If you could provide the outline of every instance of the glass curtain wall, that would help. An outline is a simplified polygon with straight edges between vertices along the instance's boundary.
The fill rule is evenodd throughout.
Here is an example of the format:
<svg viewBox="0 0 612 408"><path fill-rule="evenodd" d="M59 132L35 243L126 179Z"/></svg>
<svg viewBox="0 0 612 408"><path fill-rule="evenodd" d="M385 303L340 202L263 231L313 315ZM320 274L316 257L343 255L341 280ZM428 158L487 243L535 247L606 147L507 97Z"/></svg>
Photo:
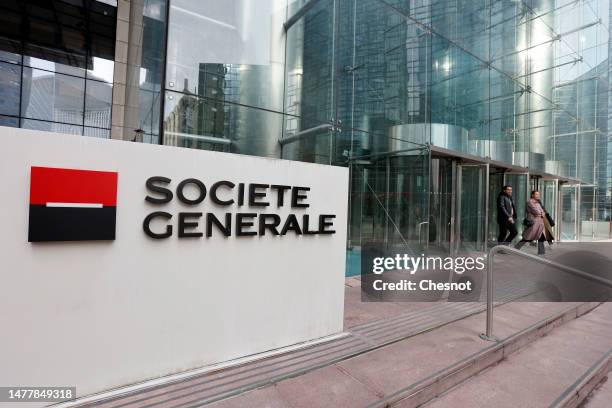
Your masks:
<svg viewBox="0 0 612 408"><path fill-rule="evenodd" d="M161 109L163 97L162 86L164 82L168 0L140 0L130 2L130 25L127 70L126 87L126 100L127 104L124 117L124 127L134 131L133 140L156 144L160 143L161 125Z"/></svg>
<svg viewBox="0 0 612 408"><path fill-rule="evenodd" d="M285 40L284 23L288 12L286 0L209 0L203 1L169 0L169 22L163 118L163 144L272 157L280 157L279 140L283 132L283 105L285 66Z"/></svg>
<svg viewBox="0 0 612 408"><path fill-rule="evenodd" d="M609 88L609 6L608 0L259 0L208 0L202 1L170 0L170 7L163 117L164 144L274 157L351 167L349 247L356 250L368 239L418 250L425 240L428 248L441 248L441 236L465 239L465 250L482 250L495 235L491 221L483 231L441 231L462 198L455 197L452 211L440 207L441 197L454 197L452 184L442 193L439 187L445 183L436 152L443 150L454 165L461 165L464 157L497 163L490 178L481 167L465 168L463 187L486 192L479 207L456 216L479 219L491 218L492 185L471 186L473 176L496 184L515 184L517 211L522 215L530 177L562 178L546 196L551 202L559 192L558 206L563 226L562 238L596 239L605 237L610 218L611 154L608 122L611 99ZM436 237L429 246L431 225L437 226ZM413 225L418 220L421 238ZM504 166L512 171L503 175Z"/></svg>
<svg viewBox="0 0 612 408"><path fill-rule="evenodd" d="M99 2L94 0L74 1L55 0L46 2L6 0L0 3L0 125L105 138L110 137L116 22L116 1Z"/></svg>

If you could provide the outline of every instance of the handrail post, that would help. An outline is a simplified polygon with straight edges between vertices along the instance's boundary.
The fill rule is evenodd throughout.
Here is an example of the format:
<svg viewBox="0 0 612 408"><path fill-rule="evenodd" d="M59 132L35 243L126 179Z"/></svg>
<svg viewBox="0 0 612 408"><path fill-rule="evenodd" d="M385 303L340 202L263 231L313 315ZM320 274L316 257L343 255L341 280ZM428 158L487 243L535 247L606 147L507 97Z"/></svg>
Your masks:
<svg viewBox="0 0 612 408"><path fill-rule="evenodd" d="M506 247L502 245L497 245L490 249L488 254L487 263L487 288L486 311L486 329L485 333L481 334L480 337L481 338L488 341L498 341L493 335L493 292L494 288L493 281L493 266L494 254L500 250L499 248Z"/></svg>

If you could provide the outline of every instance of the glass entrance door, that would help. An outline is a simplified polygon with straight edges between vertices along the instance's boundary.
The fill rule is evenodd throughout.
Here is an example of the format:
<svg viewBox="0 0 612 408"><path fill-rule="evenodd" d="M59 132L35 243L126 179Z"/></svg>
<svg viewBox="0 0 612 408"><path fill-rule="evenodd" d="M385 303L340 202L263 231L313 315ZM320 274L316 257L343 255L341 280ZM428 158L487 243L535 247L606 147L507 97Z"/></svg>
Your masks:
<svg viewBox="0 0 612 408"><path fill-rule="evenodd" d="M429 207L430 214L429 225L429 252L444 255L452 254L454 250L455 232L454 226L455 222L456 194L456 169L457 165L456 161L449 158L435 157L431 161L431 181Z"/></svg>
<svg viewBox="0 0 612 408"><path fill-rule="evenodd" d="M455 245L457 252L474 251L480 251L484 252L487 248L486 241L488 225L488 207L487 202L489 183L488 165L476 164L457 164L457 180L456 221L455 228L457 232Z"/></svg>
<svg viewBox="0 0 612 408"><path fill-rule="evenodd" d="M401 155L382 157L366 162L351 164L352 180L352 188L351 203L352 219L350 231L351 245L356 248L363 246L376 247L379 251L393 253L407 253L419 255L425 251L430 240L428 203L429 185L429 154L427 150L416 149Z"/></svg>
<svg viewBox="0 0 612 408"><path fill-rule="evenodd" d="M578 200L579 189L576 185L562 184L560 188L559 222L556 224L560 225L560 240L571 241L578 240L579 233L577 212L579 199Z"/></svg>
<svg viewBox="0 0 612 408"><path fill-rule="evenodd" d="M542 199L544 205L546 209L553 219L553 221L557 219L560 195L559 190L559 184L557 179L551 179L549 180L543 180L540 184ZM559 226L555 225L553 228L555 239L559 240Z"/></svg>

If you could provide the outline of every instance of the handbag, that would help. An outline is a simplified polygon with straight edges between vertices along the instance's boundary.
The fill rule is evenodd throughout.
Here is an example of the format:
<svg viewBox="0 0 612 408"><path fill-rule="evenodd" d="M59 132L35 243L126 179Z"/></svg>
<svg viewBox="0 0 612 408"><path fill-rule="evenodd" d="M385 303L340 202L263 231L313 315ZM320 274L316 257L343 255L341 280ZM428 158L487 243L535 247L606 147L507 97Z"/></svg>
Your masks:
<svg viewBox="0 0 612 408"><path fill-rule="evenodd" d="M549 213L546 212L545 214L546 218L547 219L550 226L553 227L555 226L555 222L553 218L551 217Z"/></svg>
<svg viewBox="0 0 612 408"><path fill-rule="evenodd" d="M534 225L534 221L524 217L523 224L526 228L529 228Z"/></svg>

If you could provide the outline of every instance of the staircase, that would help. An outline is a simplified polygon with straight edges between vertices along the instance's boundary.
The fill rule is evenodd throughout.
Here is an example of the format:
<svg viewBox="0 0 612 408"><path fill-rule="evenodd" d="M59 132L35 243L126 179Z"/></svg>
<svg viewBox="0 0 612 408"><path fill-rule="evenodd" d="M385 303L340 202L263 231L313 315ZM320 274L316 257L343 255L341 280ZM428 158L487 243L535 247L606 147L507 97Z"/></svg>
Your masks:
<svg viewBox="0 0 612 408"><path fill-rule="evenodd" d="M588 395L609 373L612 368L612 303L606 303L587 314L564 324L562 321L545 335L528 344L514 348L495 364L474 375L468 377L461 383L427 402L424 406L428 408L493 407L499 408L510 407L578 407ZM591 399L585 407L612 406L612 386L604 384L600 390L595 390ZM402 407L418 406L421 401L416 401L413 395L406 394L406 399L397 399L389 406ZM511 344L507 340L501 343ZM529 337L522 336L526 341Z"/></svg>

